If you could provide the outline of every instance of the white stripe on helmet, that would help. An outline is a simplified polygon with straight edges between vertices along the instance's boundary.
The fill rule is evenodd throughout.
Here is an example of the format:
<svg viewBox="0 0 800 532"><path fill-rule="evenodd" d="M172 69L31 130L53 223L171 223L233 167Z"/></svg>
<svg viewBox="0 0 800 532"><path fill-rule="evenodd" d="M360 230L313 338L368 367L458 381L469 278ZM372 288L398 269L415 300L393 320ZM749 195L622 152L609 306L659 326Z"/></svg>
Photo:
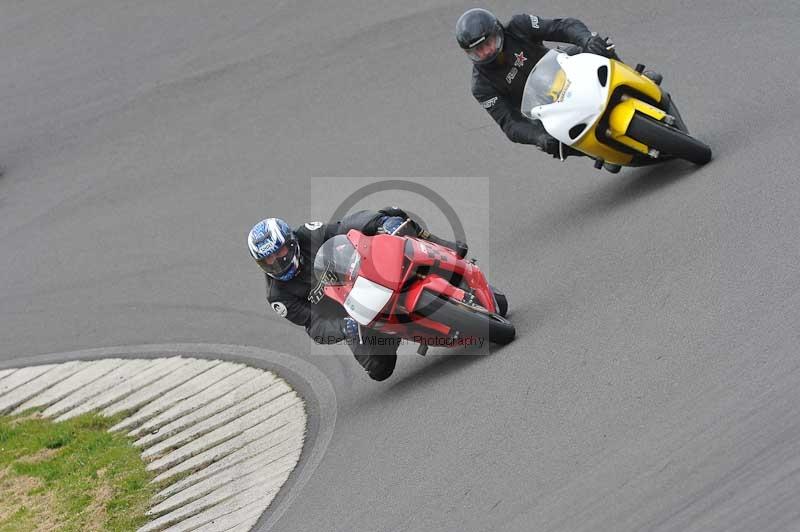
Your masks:
<svg viewBox="0 0 800 532"><path fill-rule="evenodd" d="M485 40L486 40L487 37L486 36L482 36L477 40L469 45L469 48L473 48Z"/></svg>

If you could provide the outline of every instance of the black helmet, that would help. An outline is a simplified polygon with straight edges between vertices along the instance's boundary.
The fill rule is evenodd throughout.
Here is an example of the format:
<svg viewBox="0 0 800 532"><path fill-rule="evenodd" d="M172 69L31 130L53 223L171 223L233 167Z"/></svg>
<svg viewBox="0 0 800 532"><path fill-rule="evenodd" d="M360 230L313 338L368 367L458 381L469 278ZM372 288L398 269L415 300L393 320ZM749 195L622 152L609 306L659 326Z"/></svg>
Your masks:
<svg viewBox="0 0 800 532"><path fill-rule="evenodd" d="M503 28L495 15L485 9L476 8L466 11L458 20L456 26L456 38L460 46L475 64L484 64L493 61L498 55L502 49L503 41Z"/></svg>

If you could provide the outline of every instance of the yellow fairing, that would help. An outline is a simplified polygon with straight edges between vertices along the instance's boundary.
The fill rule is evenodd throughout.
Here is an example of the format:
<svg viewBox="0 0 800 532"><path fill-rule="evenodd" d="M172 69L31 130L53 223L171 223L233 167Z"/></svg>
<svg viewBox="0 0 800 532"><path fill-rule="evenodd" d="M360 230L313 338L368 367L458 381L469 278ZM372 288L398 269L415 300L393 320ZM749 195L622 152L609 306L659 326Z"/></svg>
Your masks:
<svg viewBox="0 0 800 532"><path fill-rule="evenodd" d="M634 98L630 98L619 104L613 109L609 118L609 128L614 139L642 153L647 153L647 147L625 136L626 131L634 112L639 111L660 121L666 113L646 103ZM611 59L610 64L608 96L610 97L619 86L623 85L633 88L660 103L662 97L661 90L653 81L641 75L629 66ZM591 155L600 158L609 163L625 165L631 162L634 156L616 150L598 141L594 129L598 124L594 124L591 131L586 132L580 140L573 147Z"/></svg>
<svg viewBox="0 0 800 532"><path fill-rule="evenodd" d="M661 89L650 79L638 73L632 68L625 64L611 59L609 78L610 82L609 95L620 85L630 86L640 92L657 102L661 102L662 96Z"/></svg>

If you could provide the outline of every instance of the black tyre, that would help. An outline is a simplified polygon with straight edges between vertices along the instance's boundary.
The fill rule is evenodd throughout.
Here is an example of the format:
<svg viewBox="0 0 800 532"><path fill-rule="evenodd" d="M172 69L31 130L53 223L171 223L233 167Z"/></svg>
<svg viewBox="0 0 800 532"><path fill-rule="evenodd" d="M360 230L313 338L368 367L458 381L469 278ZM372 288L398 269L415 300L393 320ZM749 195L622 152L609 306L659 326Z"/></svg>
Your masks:
<svg viewBox="0 0 800 532"><path fill-rule="evenodd" d="M498 309L498 313L503 317L507 317L508 307L508 302L507 298L505 294L494 287L494 286L489 285L494 294Z"/></svg>
<svg viewBox="0 0 800 532"><path fill-rule="evenodd" d="M416 312L423 316L447 325L458 331L462 337L485 337L488 331L489 342L500 344L508 344L515 338L515 327L510 321L497 314L491 313L484 309L461 303L448 299L440 298L429 292L423 291L418 303Z"/></svg>
<svg viewBox="0 0 800 532"><path fill-rule="evenodd" d="M663 154L686 160L699 165L703 165L711 161L712 153L710 147L700 141L677 129L639 113L635 113L628 127L627 136L659 151Z"/></svg>

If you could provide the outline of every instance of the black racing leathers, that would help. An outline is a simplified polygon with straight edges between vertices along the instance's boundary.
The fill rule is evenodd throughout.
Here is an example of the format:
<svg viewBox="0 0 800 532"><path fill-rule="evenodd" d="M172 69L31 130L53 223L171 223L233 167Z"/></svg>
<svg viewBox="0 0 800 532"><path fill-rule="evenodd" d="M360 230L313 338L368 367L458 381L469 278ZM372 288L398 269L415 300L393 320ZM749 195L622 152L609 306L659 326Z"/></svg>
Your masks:
<svg viewBox="0 0 800 532"><path fill-rule="evenodd" d="M309 222L294 230L300 249L300 269L294 278L288 281L279 281L265 275L267 282L267 300L273 310L293 323L304 327L307 333L315 342L327 344L341 341L345 338L342 331L343 319L347 314L341 306L328 298L320 298L316 304L312 293L318 285L313 268L316 253L325 241L337 235L345 234L352 229L359 230L368 235L374 235L377 231L384 213L364 210L356 212L335 223Z"/></svg>
<svg viewBox="0 0 800 532"><path fill-rule="evenodd" d="M569 43L582 47L592 35L584 23L574 18L546 19L522 13L513 17L504 27L504 39L502 51L494 61L488 64L473 66L472 93L482 107L486 109L512 142L537 145L546 151L549 136L540 121L529 119L521 114L520 107L524 86L533 67L549 50L542 41L553 41Z"/></svg>

